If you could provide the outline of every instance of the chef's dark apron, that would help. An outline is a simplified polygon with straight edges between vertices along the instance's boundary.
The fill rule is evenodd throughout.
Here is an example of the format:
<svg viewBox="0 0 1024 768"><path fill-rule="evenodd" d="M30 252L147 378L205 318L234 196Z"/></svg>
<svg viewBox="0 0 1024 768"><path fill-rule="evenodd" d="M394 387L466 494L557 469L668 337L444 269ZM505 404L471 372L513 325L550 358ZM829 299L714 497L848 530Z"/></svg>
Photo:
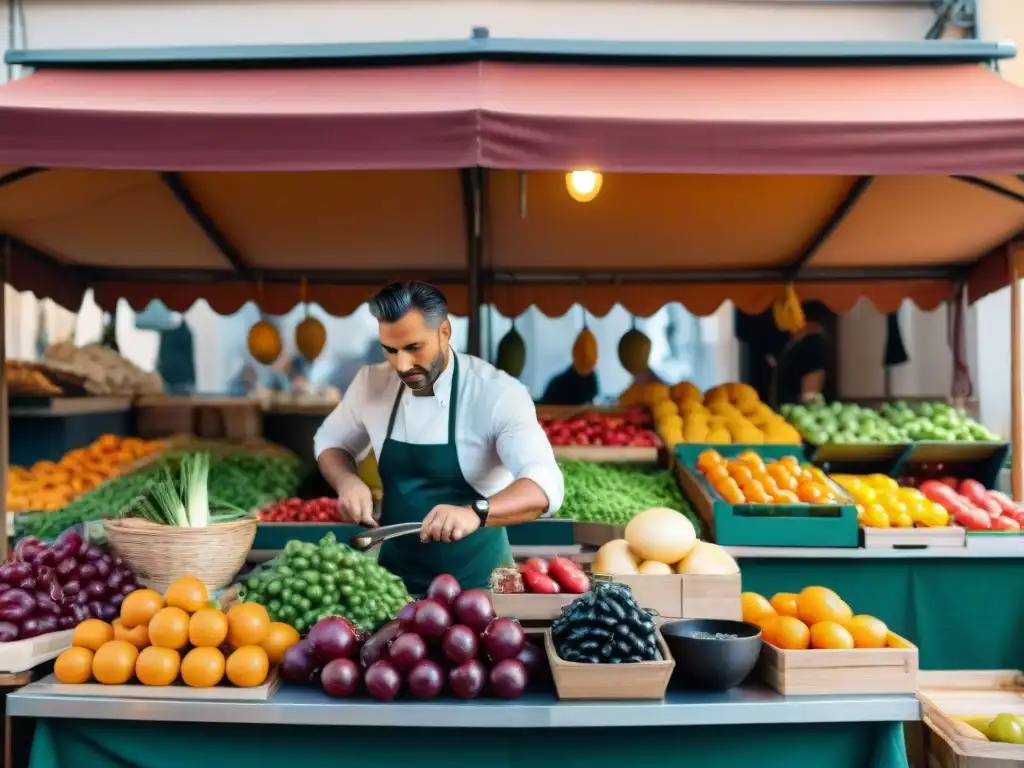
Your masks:
<svg viewBox="0 0 1024 768"><path fill-rule="evenodd" d="M482 497L465 479L459 463L456 446L456 416L458 411L459 369L457 357L452 353L453 372L450 397L447 442L439 444L416 444L397 441L391 436L405 386L401 383L390 417L378 464L383 493L381 525L390 525L407 522L421 522L437 504L468 506ZM443 572L455 576L464 589L488 587L490 574L497 567L513 562L507 534L503 527L481 528L457 542L421 542L416 535L399 536L382 544L378 563L402 578L411 594L423 595L433 578Z"/></svg>

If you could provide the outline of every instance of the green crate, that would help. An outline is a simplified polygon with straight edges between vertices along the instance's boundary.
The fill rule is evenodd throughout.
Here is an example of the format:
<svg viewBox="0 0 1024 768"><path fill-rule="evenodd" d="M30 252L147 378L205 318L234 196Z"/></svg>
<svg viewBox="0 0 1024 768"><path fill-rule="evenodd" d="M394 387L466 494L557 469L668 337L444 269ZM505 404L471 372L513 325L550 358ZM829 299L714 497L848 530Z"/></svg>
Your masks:
<svg viewBox="0 0 1024 768"><path fill-rule="evenodd" d="M790 445L768 444L718 444L696 443L680 443L675 446L674 451L676 461L688 467L695 467L699 455L705 451L710 450L716 451L726 458L732 458L747 450L752 450L766 459L779 459L789 455L796 456L802 462L806 460L803 446L795 444Z"/></svg>
<svg viewBox="0 0 1024 768"><path fill-rule="evenodd" d="M677 476L691 503L714 533L714 541L723 546L763 546L856 548L859 544L859 527L854 504L828 505L793 504L789 505L757 504L732 505L722 499L695 467L694 460L688 463L678 454ZM793 454L789 446L765 446L722 446L715 448L726 457L733 457L750 447L769 460Z"/></svg>
<svg viewBox="0 0 1024 768"><path fill-rule="evenodd" d="M939 474L945 474L961 479L971 478L979 481L987 488L995 488L999 474L1005 464L1010 453L1010 445L1006 442L938 442L930 441L914 443L893 468L889 476L898 477L913 472L913 467L925 465L935 466L941 465L946 469Z"/></svg>
<svg viewBox="0 0 1024 768"><path fill-rule="evenodd" d="M807 455L812 464L831 474L850 474L857 475L880 474L890 475L913 448L913 444L891 443L846 443L842 444L825 444L818 446L807 444Z"/></svg>

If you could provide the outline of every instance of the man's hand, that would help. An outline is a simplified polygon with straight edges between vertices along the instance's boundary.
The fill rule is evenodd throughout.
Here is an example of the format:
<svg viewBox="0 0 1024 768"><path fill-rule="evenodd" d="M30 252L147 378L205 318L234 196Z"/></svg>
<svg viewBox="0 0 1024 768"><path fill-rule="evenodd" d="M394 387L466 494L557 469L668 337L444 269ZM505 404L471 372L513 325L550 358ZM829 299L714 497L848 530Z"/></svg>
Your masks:
<svg viewBox="0 0 1024 768"><path fill-rule="evenodd" d="M471 508L442 504L436 506L428 513L423 522L420 537L423 542L432 541L453 542L461 539L475 531L480 527L480 518Z"/></svg>
<svg viewBox="0 0 1024 768"><path fill-rule="evenodd" d="M369 528L375 528L379 526L373 515L374 504L371 492L367 484L357 477L349 477L338 487L339 497L339 511L343 522L359 525Z"/></svg>

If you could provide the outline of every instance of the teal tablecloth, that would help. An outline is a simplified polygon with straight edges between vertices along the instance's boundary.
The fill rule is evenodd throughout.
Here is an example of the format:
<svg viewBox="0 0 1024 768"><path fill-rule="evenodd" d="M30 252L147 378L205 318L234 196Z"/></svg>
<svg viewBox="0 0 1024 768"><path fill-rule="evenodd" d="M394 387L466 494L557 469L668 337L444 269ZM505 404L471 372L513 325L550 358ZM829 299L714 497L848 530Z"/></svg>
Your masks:
<svg viewBox="0 0 1024 768"><path fill-rule="evenodd" d="M40 720L33 746L31 768L182 768L223 768L230 766L281 768L288 765L362 765L377 768L407 768L412 765L485 766L489 768L592 768L598 766L660 765L699 768L748 768L752 766L796 768L908 768L901 725L886 723L582 729L420 729L307 727L66 720Z"/></svg>
<svg viewBox="0 0 1024 768"><path fill-rule="evenodd" d="M1018 587L1024 580L1024 559L969 558L929 559L771 559L745 558L740 560L744 590L758 592L768 597L779 591L797 592L807 585L822 585L834 589L850 604L855 613L870 614L884 620L890 628L919 646L921 669L1024 669L1024 645L1019 641L1024 631L1024 591Z"/></svg>

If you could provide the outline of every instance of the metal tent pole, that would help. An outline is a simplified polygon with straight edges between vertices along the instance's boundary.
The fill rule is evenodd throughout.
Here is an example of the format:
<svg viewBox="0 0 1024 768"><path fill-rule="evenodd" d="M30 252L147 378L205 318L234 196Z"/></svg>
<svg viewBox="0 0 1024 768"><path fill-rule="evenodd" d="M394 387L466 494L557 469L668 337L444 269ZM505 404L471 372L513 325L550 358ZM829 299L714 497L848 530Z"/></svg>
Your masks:
<svg viewBox="0 0 1024 768"><path fill-rule="evenodd" d="M9 463L9 428L8 397L5 370L0 377L0 518L3 522L3 534L0 538L0 562L6 562L8 551L7 521L8 517L7 500L7 479ZM6 307L5 303L8 265L10 250L10 240L5 238L3 247L0 251L0 362L6 363Z"/></svg>
<svg viewBox="0 0 1024 768"><path fill-rule="evenodd" d="M1011 442L1012 457L1011 470L1012 491L1014 498L1018 501L1024 500L1024 411L1024 367L1021 359L1022 325L1021 286L1022 272L1019 259L1014 257L1014 250L1008 247L1007 258L1009 259L1011 298Z"/></svg>

